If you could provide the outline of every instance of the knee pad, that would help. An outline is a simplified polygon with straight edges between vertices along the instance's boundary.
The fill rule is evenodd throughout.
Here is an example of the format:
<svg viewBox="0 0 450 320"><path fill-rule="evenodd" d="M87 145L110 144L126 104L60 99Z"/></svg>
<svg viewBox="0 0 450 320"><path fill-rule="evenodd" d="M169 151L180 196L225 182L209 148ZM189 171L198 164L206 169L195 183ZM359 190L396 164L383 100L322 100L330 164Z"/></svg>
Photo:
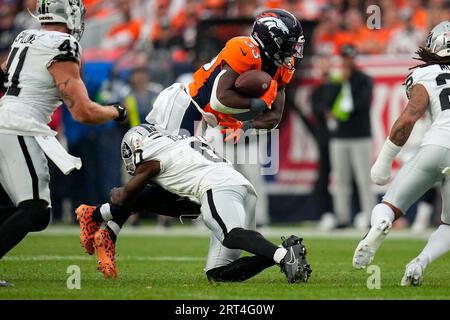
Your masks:
<svg viewBox="0 0 450 320"><path fill-rule="evenodd" d="M30 230L28 231L35 232L45 230L48 225L50 221L51 214L51 210L46 200L27 200L20 203L18 207L22 210L30 223Z"/></svg>

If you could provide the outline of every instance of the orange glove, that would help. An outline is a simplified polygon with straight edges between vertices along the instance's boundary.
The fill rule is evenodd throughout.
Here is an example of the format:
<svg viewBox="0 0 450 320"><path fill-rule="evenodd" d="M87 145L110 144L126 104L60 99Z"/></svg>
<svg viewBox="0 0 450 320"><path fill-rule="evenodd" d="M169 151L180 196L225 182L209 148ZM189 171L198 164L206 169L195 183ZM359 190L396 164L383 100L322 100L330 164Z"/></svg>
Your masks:
<svg viewBox="0 0 450 320"><path fill-rule="evenodd" d="M234 140L234 144L236 144L239 140L242 134L244 133L243 128L243 122L234 119L230 117L227 119L223 119L223 121L220 121L218 125L225 128L221 130L221 133L225 135L226 136L224 140L226 142L230 141L232 139Z"/></svg>
<svg viewBox="0 0 450 320"><path fill-rule="evenodd" d="M270 86L267 90L260 98L261 99L266 103L268 109L271 109L271 107L277 96L278 83L274 80L271 80L271 82Z"/></svg>

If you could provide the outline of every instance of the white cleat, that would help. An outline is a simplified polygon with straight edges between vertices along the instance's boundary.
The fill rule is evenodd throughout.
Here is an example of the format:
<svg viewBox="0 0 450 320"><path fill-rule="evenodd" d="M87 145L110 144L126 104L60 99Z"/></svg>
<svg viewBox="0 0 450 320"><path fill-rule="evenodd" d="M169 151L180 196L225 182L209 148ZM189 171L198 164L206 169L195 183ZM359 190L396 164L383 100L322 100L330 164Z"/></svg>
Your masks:
<svg viewBox="0 0 450 320"><path fill-rule="evenodd" d="M363 269L367 267L372 261L378 248L386 237L392 227L392 223L383 219L376 227L372 227L364 239L360 241L355 251L353 258L353 267L357 269Z"/></svg>
<svg viewBox="0 0 450 320"><path fill-rule="evenodd" d="M423 281L423 277L425 269L424 265L421 262L419 258L415 258L417 259L412 260L406 267L405 273L401 281L401 286L421 286Z"/></svg>

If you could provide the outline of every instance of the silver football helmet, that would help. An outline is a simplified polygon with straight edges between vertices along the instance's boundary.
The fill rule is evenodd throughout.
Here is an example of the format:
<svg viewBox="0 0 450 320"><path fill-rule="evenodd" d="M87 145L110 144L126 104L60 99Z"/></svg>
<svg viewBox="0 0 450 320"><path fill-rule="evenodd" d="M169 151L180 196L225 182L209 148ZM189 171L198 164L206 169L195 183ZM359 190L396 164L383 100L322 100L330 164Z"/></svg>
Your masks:
<svg viewBox="0 0 450 320"><path fill-rule="evenodd" d="M141 124L130 129L124 136L122 140L121 147L121 156L125 166L127 172L131 175L135 175L136 166L143 161L142 152L143 152L143 148L151 143L156 139L162 136L161 132L153 125L149 124Z"/></svg>
<svg viewBox="0 0 450 320"><path fill-rule="evenodd" d="M41 24L48 23L64 23L67 27L72 35L79 41L83 35L85 23L84 22L85 13L86 11L82 0L38 0L37 14L36 18Z"/></svg>
<svg viewBox="0 0 450 320"><path fill-rule="evenodd" d="M427 39L426 47L433 53L441 57L445 57L450 56L450 21L443 21L434 27L430 32Z"/></svg>

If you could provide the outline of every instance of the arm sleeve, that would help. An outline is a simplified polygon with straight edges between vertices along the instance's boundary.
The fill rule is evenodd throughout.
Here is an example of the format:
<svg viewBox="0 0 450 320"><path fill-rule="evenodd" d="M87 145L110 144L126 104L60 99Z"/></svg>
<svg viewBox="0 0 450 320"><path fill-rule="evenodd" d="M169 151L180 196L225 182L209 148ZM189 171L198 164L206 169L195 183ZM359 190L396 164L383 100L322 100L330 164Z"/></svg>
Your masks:
<svg viewBox="0 0 450 320"><path fill-rule="evenodd" d="M257 69L257 70L261 69L261 59L258 47L248 40L243 39L239 38L233 38L227 42L224 48L221 53L223 61L227 63L234 71L240 74L250 70Z"/></svg>

